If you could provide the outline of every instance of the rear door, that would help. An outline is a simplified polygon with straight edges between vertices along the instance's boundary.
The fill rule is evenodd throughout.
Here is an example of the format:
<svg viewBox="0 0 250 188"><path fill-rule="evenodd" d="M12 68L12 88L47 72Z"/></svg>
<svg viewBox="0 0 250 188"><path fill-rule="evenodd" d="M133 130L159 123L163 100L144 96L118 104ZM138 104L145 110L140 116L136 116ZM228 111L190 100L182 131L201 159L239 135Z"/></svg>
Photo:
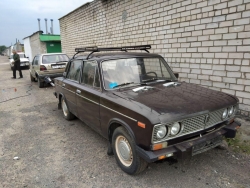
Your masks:
<svg viewBox="0 0 250 188"><path fill-rule="evenodd" d="M62 83L63 92L65 99L70 111L75 115L78 116L77 112L76 101L76 90L78 89L80 76L81 74L81 70L82 60L75 60L71 62L68 68L69 69L65 78Z"/></svg>
<svg viewBox="0 0 250 188"><path fill-rule="evenodd" d="M76 93L77 103L77 107L78 117L87 124L92 127L97 131L99 132L101 131L100 126L100 97L101 93L100 82L99 73L97 63L96 61L84 61L83 63L83 67L81 79L81 83L77 89Z"/></svg>

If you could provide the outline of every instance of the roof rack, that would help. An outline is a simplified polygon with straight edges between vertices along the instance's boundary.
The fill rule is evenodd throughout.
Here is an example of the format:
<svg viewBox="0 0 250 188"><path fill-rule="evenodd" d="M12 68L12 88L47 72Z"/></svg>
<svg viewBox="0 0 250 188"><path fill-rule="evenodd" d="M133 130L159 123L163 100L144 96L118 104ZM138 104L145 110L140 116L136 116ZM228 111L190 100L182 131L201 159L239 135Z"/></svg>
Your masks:
<svg viewBox="0 0 250 188"><path fill-rule="evenodd" d="M151 45L140 45L138 46L130 46L118 47L114 47L98 48L97 46L93 46L80 48L75 48L76 55L75 53L73 57L74 58L78 53L85 52L91 52L87 57L88 60L89 56L95 52L108 51L123 51L127 52L127 50L143 50L149 53L148 49L151 49Z"/></svg>

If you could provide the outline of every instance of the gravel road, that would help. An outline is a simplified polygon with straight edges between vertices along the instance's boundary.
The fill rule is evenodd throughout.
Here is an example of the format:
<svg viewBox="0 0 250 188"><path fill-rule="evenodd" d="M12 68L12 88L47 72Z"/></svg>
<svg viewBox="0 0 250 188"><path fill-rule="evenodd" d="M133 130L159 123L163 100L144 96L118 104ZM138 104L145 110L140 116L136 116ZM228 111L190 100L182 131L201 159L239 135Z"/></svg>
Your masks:
<svg viewBox="0 0 250 188"><path fill-rule="evenodd" d="M29 70L23 70L24 79L11 80L12 72L8 64L8 58L5 56L0 56L0 169L0 187L13 188L18 187L28 187L32 188L41 187L57 188L72 187L76 188L91 187L155 187L192 188L229 187L250 188L250 156L243 153L234 153L230 147L224 151L216 148L201 154L194 156L192 159L183 161L167 160L150 164L144 172L135 176L131 176L124 173L117 165L114 156L110 156L106 155L107 149L107 141L79 120L68 121L63 118L61 110L57 110L57 100L53 94L54 88L50 86L48 87L39 89L36 82L30 82L29 74ZM240 120L245 127L250 126L250 121ZM13 158L18 156L18 161Z"/></svg>

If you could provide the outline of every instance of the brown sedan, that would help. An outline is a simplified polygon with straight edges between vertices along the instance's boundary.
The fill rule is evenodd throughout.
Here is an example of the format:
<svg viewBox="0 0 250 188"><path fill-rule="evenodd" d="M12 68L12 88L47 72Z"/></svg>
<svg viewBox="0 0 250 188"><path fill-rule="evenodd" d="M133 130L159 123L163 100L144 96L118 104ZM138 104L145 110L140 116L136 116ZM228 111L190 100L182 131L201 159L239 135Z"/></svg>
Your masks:
<svg viewBox="0 0 250 188"><path fill-rule="evenodd" d="M117 48L99 48L95 47L76 49L77 54L83 52L92 52L86 56L74 56L69 62L63 77L55 78L55 95L59 100L59 108L62 108L64 116L68 121L76 117L83 121L104 137L108 139L109 143L108 154L110 155L114 154L117 162L121 169L129 174L135 174L144 170L149 162L153 162L159 160L169 157L180 158L192 156L213 148L219 145L224 137L231 138L235 137L236 129L241 125L233 119L238 107L238 99L234 96L221 92L205 88L198 85L183 82L179 82L177 78L162 56L158 54L127 52L129 50L144 50L148 52L149 46L134 46ZM124 51L119 52L99 53L102 51L116 51Z"/></svg>

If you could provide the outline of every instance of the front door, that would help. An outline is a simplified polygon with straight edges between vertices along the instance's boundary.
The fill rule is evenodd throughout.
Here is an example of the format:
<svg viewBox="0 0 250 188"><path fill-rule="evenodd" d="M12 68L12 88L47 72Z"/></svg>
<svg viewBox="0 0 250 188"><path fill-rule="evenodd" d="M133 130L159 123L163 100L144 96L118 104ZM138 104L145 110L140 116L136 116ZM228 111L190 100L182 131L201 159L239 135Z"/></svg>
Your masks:
<svg viewBox="0 0 250 188"><path fill-rule="evenodd" d="M31 69L31 75L35 78L36 78L36 74L35 74L37 69L38 69L39 66L38 65L39 56L37 56L39 55L35 56L32 62L32 65L30 69Z"/></svg>
<svg viewBox="0 0 250 188"><path fill-rule="evenodd" d="M74 115L78 116L77 112L76 99L76 93L79 83L82 61L80 60L75 60L71 62L70 61L69 69L68 73L62 83L62 87L64 90L64 96L69 109Z"/></svg>
<svg viewBox="0 0 250 188"><path fill-rule="evenodd" d="M100 97L101 93L100 84L99 73L97 63L94 61L84 61L83 63L83 67L81 79L81 83L78 88L76 92L77 100L78 117L87 124L92 127L97 131L99 132L101 131L100 126Z"/></svg>

